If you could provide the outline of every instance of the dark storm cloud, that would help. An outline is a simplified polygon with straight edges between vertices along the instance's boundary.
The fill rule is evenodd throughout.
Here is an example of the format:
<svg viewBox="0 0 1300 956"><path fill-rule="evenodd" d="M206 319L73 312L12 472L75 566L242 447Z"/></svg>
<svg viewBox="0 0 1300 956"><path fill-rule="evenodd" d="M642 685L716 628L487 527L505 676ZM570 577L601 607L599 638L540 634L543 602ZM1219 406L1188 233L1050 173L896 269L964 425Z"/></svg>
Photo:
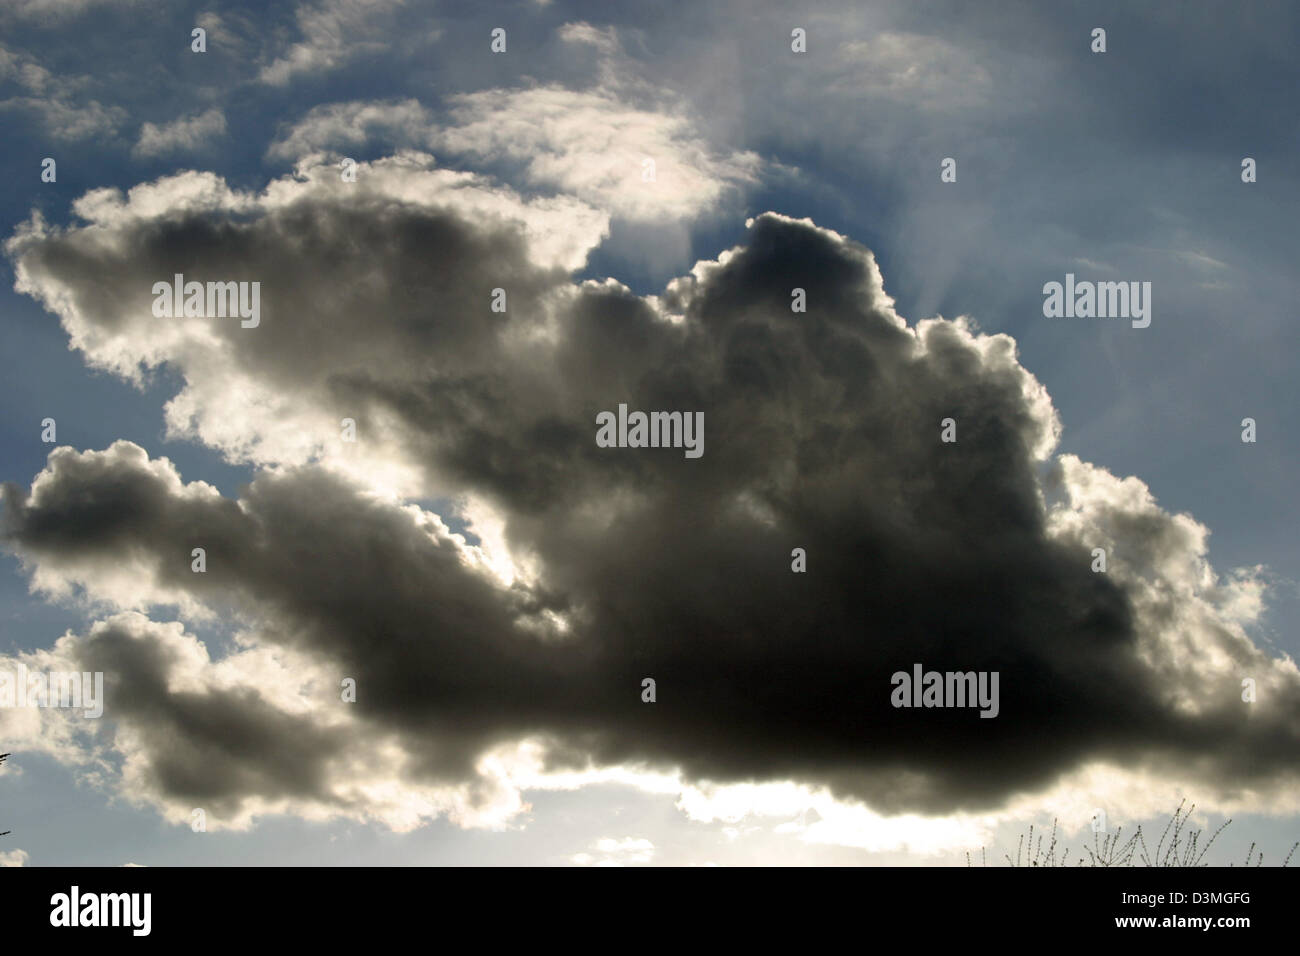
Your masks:
<svg viewBox="0 0 1300 956"><path fill-rule="evenodd" d="M615 285L571 285L561 273L534 265L521 232L410 203L314 196L253 218L177 214L122 222L109 242L88 233L51 234L15 248L34 288L119 348L145 352L152 322L206 322L221 343L220 364L190 344L162 356L189 378L215 367L252 379L293 406L324 404L377 435L367 454L418 463L426 496L472 494L493 503L513 551L536 560L537 581L508 587L467 559L453 541L315 465L263 472L236 503L181 484L133 445L84 456L61 448L31 492L6 486L5 528L8 542L29 564L94 584L96 567L131 566L163 596L184 593L209 606L239 608L265 643L304 652L359 681L355 714L370 728L399 735L411 780L467 781L485 748L531 734L549 737L553 766L641 762L713 781L799 779L890 811L988 807L1095 759L1135 766L1184 762L1199 781L1270 787L1294 772L1300 748L1300 680L1240 639L1213 637L1240 658L1233 667L1161 668L1160 618L1135 603L1139 579L1091 572L1088 540L1050 532L1037 469L1054 436L1051 410L1005 338L974 337L958 322L900 323L865 250L810 224L759 216L742 248L674 285L662 304L679 322ZM117 719L145 727L152 782L168 797L237 799L310 792L340 743L257 698L246 708L234 692L183 695L150 678L149 647L99 635L84 650L134 689ZM219 278L262 278L264 321L254 333L222 320L153 320L140 288L197 262ZM918 661L930 670L1000 671L1000 716L987 721L968 709L893 709L890 676ZM633 409L705 413L705 455L692 461L673 449L599 449L594 416L623 402ZM1243 705L1237 665L1276 673L1270 700ZM249 740L250 752L201 765L178 752L209 753L224 740ZM1186 544L1142 531L1134 517L1131 538L1157 550ZM509 290L507 313L488 310L491 288ZM193 546L207 548L207 574L189 570ZM658 703L640 702L641 678L658 681ZM807 549L808 573L791 573L793 547ZM940 442L940 420L956 419L958 442ZM794 287L807 290L808 312L790 310Z"/></svg>
<svg viewBox="0 0 1300 956"><path fill-rule="evenodd" d="M222 816L233 813L251 793L268 800L321 796L325 763L343 752L346 739L316 724L308 715L288 713L258 692L243 688L178 689L169 682L176 665L174 647L150 628L134 628L119 623L95 628L78 650L77 663L84 671L105 673L105 695L113 700L113 725L129 730L148 759L143 778L156 791Z"/></svg>

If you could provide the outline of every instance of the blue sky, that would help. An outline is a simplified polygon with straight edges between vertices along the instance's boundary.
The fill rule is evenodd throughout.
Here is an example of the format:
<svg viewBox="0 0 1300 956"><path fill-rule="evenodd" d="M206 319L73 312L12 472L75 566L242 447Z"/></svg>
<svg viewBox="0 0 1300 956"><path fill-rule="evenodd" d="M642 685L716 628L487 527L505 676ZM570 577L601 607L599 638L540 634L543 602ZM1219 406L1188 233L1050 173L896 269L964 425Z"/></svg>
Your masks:
<svg viewBox="0 0 1300 956"><path fill-rule="evenodd" d="M484 191L536 212L556 198L587 210L544 229L583 248L578 265L555 253L572 280L615 278L637 296L662 295L668 282L747 239L746 220L769 210L848 237L871 250L896 312L908 321L968 316L978 331L1014 337L1020 364L1046 388L1063 428L1056 452L1144 482L1165 515L1188 514L1210 530L1208 561L1224 581L1242 567L1262 589L1262 609L1238 622L1253 643L1274 658L1297 655L1300 569L1294 497L1300 388L1293 373L1297 179L1293 43L1300 13L1285 3L850 4L429 4L320 0L265 11L261 5L23 0L0 15L0 121L6 129L0 214L11 237L37 212L52 226L82 228L71 204L91 190L127 190L190 170L215 174L233 190L255 194L301 170L349 156L370 171L405 149L430 155L432 167L476 176ZM162 792L133 793L120 779L122 752L23 748L5 766L1 822L29 864L617 862L958 863L975 842L937 849L951 833L1005 849L1029 823L1071 820L1073 843L1085 829L1091 794L1058 811L1055 791L950 818L910 841L885 839L890 823L851 817L818 833L795 797L726 799L693 815L680 791L644 783L527 790L529 809L474 827L430 813L411 829L352 810L288 809L196 835ZM221 435L232 409L213 399L196 434L170 435L163 407L204 370L178 351L133 383L70 347L67 323L15 287L16 252L0 264L0 350L6 358L0 424L0 477L25 489L47 464L40 420L56 419L59 446L97 452L124 438L233 499L258 472L300 462L281 447L241 460ZM1210 809L1209 821L1234 816L1224 863L1253 840L1283 853L1300 834L1295 806L1263 785L1200 787L1156 771L1106 791L1143 797L1108 812L1128 826L1169 814L1184 795ZM0 559L1 655L41 650L126 606L112 591L61 598L30 592L31 572L13 552ZM1152 324L1044 318L1042 286L1070 274L1095 281L1150 281ZM632 158L655 151L663 187L648 200L610 178L599 162L622 148ZM476 527L452 490L430 486L398 496L443 516L454 532ZM214 654L232 649L233 624L221 616L184 623ZM84 289L53 260L41 281ZM190 30L205 25L207 52L190 51ZM261 214L225 207L216 213L234 224ZM940 182L940 161L956 158L957 182ZM40 181L42 158L57 160L57 182ZM1244 417L1257 420L1258 442L1240 441ZM807 53L791 52L793 28L807 30ZM1258 181L1242 182L1242 158L1257 161ZM496 27L508 32L504 54L488 48ZM1093 28L1106 29L1106 52L1091 52ZM1297 770L1293 749L1278 773ZM104 219L108 235L129 227Z"/></svg>

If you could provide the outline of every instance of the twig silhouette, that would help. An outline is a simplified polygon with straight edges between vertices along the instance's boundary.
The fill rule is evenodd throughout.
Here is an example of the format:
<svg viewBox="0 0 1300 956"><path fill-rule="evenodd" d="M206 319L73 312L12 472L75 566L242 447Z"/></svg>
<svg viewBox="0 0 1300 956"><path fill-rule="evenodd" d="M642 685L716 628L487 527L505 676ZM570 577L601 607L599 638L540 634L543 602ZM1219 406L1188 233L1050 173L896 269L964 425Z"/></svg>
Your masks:
<svg viewBox="0 0 1300 956"><path fill-rule="evenodd" d="M0 754L0 763L2 763L12 754L8 753ZM0 833L0 837L6 836L13 831L4 831Z"/></svg>
<svg viewBox="0 0 1300 956"><path fill-rule="evenodd" d="M1203 843L1204 829L1191 830L1189 825L1196 806L1183 800L1171 815L1158 841L1154 855L1150 852L1141 825L1128 839L1122 839L1122 827L1104 836L1095 831L1093 846L1082 846L1088 857L1078 856L1075 866L1132 867L1140 864L1149 867L1205 867L1208 853L1220 835L1233 820L1227 818ZM1035 826L1031 824L1027 833L1020 834L1015 859L1007 852L1003 856L1009 866L1065 866L1069 864L1069 847L1063 847L1058 851L1058 820L1054 819L1050 839L1044 851L1044 835L1040 828L1037 843L1034 839ZM1252 841L1245 857L1245 866L1262 867L1263 851ZM1295 841L1280 866L1287 867L1300 845L1300 841ZM967 866L972 865L968 851ZM986 848L981 847L982 857Z"/></svg>

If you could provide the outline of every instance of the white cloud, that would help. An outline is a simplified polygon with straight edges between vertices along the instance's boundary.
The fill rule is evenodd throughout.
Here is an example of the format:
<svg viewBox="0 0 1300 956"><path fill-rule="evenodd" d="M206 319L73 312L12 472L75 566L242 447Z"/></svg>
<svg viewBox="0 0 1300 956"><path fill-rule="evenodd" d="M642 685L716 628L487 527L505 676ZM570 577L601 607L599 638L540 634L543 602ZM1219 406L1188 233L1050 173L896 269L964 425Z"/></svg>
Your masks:
<svg viewBox="0 0 1300 956"><path fill-rule="evenodd" d="M763 164L754 153L717 151L708 144L682 112L636 107L607 92L578 92L555 86L524 90L491 90L450 97L450 113L442 123L416 100L342 103L317 107L290 128L268 150L269 157L281 159L360 148L372 142L417 147L474 161L492 160L496 173L516 185L566 194L614 216L638 222L685 221L716 209L758 181Z"/></svg>
<svg viewBox="0 0 1300 956"><path fill-rule="evenodd" d="M226 133L227 126L225 116L221 109L215 107L206 111L159 125L149 122L143 124L138 141L133 150L133 156L149 158L182 151L192 151L209 144Z"/></svg>
<svg viewBox="0 0 1300 956"><path fill-rule="evenodd" d="M15 16L27 18L58 19L76 16L92 8L99 6L117 6L128 10L140 4L140 0L10 0L6 5L5 12Z"/></svg>
<svg viewBox="0 0 1300 956"><path fill-rule="evenodd" d="M112 135L126 119L126 111L119 107L105 105L84 95L90 77L54 74L26 53L12 51L0 44L0 82L13 81L26 90L28 95L11 97L0 101L0 111L22 111L36 116L49 135L57 139L73 141Z"/></svg>
<svg viewBox="0 0 1300 956"><path fill-rule="evenodd" d="M260 79L266 84L283 85L300 74L318 73L337 67L359 53L382 51L386 45L382 38L388 15L401 6L405 0L321 0L315 3L302 3L295 12L298 27L303 39L293 44L284 55L265 67L260 74Z"/></svg>
<svg viewBox="0 0 1300 956"><path fill-rule="evenodd" d="M1107 552L1107 574L1121 578L1141 624L1137 629L1140 654L1181 714L1196 715L1240 707L1240 679L1254 678L1260 699L1284 700L1300 675L1295 661L1286 655L1276 658L1253 644L1244 627L1257 622L1264 609L1263 567L1236 569L1223 579L1207 560L1209 529L1187 514L1170 515L1159 507L1146 484L1135 477L1119 478L1070 454L1057 458L1063 500L1048 510L1048 531L1056 539L1073 543L1083 554L1100 547Z"/></svg>
<svg viewBox="0 0 1300 956"><path fill-rule="evenodd" d="M615 867L650 863L655 853L655 846L649 839L630 837L620 839L610 838L601 838L592 845L597 854L582 852L570 857L575 865Z"/></svg>
<svg viewBox="0 0 1300 956"><path fill-rule="evenodd" d="M553 86L526 90L494 90L452 97L451 124L433 133L433 141L449 152L482 160L507 158L520 164L525 182L569 193L616 215L634 220L688 219L718 206L731 191L756 182L761 164L756 154L745 152L718 154L697 135L691 123L680 115L631 107L609 95L596 92L578 93ZM647 161L653 163L653 180L647 180L650 170Z"/></svg>
<svg viewBox="0 0 1300 956"><path fill-rule="evenodd" d="M30 857L28 853L21 849L13 849L15 850L0 851L0 868L11 867L21 867L25 866Z"/></svg>
<svg viewBox="0 0 1300 956"><path fill-rule="evenodd" d="M398 101L358 101L330 104L315 107L272 144L266 154L272 159L295 160L317 153L361 148L374 141L406 146L427 146L434 123L432 112L413 99Z"/></svg>

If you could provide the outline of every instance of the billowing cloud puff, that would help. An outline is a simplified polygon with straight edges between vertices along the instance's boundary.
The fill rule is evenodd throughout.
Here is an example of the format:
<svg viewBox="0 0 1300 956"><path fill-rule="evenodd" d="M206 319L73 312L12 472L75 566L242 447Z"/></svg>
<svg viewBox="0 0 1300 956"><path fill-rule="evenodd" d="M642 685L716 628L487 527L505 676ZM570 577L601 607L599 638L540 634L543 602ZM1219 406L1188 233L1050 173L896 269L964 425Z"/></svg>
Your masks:
<svg viewBox="0 0 1300 956"><path fill-rule="evenodd" d="M645 299L613 281L575 283L567 273L602 232L587 206L542 207L408 157L372 164L350 185L329 167L308 167L252 197L198 173L84 198L77 209L91 223L59 231L35 220L9 244L21 287L55 311L89 362L129 375L166 363L186 382L168 411L172 427L264 469L232 500L126 442L97 453L58 448L29 488L6 486L4 534L42 589L82 589L123 612L59 642L60 657L111 675L104 730L86 731L119 756L135 793L169 808L213 805L234 821L275 808L411 822L438 811L501 821L520 811L521 746L544 775L631 768L692 787L795 784L885 813L990 811L1097 769L1169 778L1264 808L1293 801L1300 732L1300 672L1254 646L1242 628L1259 611L1259 584L1249 574L1220 580L1206 560L1204 527L1160 510L1143 485L1054 452L1060 428L1045 389L1020 364L1009 336L980 334L965 320L903 321L868 250L815 224L765 213L752 221L745 241ZM149 289L172 275L262 282L262 322L152 316ZM891 674L912 668L1000 673L1000 713L891 706ZM619 407L704 414L704 453L597 445L596 415ZM216 659L182 625L217 613L240 623L239 647ZM423 501L456 500L476 537L454 535ZM338 700L343 677L356 679L356 703ZM356 444L338 438L343 417L357 422ZM156 623L157 605L174 606L181 622ZM791 572L792 549L806 550L807 572ZM206 573L191 570L192 548L206 549ZM656 703L641 701L643 678L657 681ZM1093 571L1093 548L1107 550L1108 571ZM566 221L587 227L563 248ZM793 289L806 294L807 312L791 310ZM957 441L941 441L941 421L951 418ZM1242 701L1244 678L1256 681L1257 700Z"/></svg>

